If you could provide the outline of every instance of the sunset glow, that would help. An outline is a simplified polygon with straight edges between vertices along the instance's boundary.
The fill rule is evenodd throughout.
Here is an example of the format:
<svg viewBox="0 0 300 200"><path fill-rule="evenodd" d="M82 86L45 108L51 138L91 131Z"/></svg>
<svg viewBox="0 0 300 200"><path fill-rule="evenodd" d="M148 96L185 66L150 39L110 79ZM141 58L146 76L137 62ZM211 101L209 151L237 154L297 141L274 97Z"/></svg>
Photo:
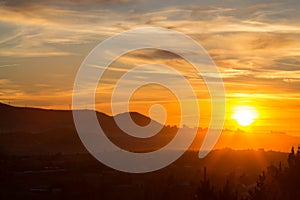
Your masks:
<svg viewBox="0 0 300 200"><path fill-rule="evenodd" d="M0 199L64 199L147 200L151 199L172 200L263 200L292 200L300 198L300 0L281 1L277 0L189 0L185 1L147 0L0 0L0 195Z"/></svg>
<svg viewBox="0 0 300 200"><path fill-rule="evenodd" d="M299 1L278 2L238 1L192 1L188 3L181 1L170 2L165 1L48 1L0 1L0 102L14 106L69 110L72 103L72 91L75 77L80 65L93 48L115 34L141 27L162 27L183 33L203 46L216 65L223 81L226 92L226 112L224 128L233 131L240 129L268 134L275 130L287 136L299 136L300 122L300 47ZM95 97L97 111L112 115L110 100L115 85L120 77L129 70L137 66L150 63L170 66L182 74L191 84L198 99L201 119L198 126L204 129L209 127L211 115L211 97L203 80L212 75L207 73L200 76L188 62L178 55L155 49L139 49L125 54L115 60L104 73L99 83ZM181 115L177 99L168 89L152 85L147 85L134 93L130 102L130 110L148 116L151 105L159 104L163 106L167 114L166 125L179 126ZM134 76L138 79L144 80L164 76L167 72L159 67L137 72ZM182 86L170 79L170 83L182 91ZM159 122L162 115L154 112L154 118ZM169 41L180 49L180 42ZM115 104L123 108L122 102ZM196 116L184 116L191 119ZM94 65L95 69L103 67ZM193 127L194 123L185 125ZM267 135L267 138L275 135Z"/></svg>
<svg viewBox="0 0 300 200"><path fill-rule="evenodd" d="M238 106L234 108L234 112L232 116L232 118L236 120L239 125L243 126L247 126L253 123L254 121L258 116L257 111L253 108L255 107L245 106Z"/></svg>

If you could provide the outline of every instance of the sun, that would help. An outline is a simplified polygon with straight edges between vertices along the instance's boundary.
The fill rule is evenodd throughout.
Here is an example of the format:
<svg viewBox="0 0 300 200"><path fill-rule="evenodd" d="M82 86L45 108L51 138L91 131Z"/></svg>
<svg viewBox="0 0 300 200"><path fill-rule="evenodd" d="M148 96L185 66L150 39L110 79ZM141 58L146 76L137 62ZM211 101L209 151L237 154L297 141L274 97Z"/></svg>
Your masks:
<svg viewBox="0 0 300 200"><path fill-rule="evenodd" d="M242 126L248 126L254 122L254 121L258 116L258 114L255 108L251 106L237 106L233 109L234 111L231 117L236 120L239 125Z"/></svg>

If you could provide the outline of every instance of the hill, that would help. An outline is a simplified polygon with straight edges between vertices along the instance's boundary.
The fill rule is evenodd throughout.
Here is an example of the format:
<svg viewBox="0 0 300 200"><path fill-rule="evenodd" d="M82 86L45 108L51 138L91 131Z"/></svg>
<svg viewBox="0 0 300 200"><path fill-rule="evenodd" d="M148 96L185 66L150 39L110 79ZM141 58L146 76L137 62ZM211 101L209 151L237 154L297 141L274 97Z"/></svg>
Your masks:
<svg viewBox="0 0 300 200"><path fill-rule="evenodd" d="M0 151L3 153L23 155L32 154L51 154L60 152L65 153L81 153L86 152L77 134L73 120L72 111L68 110L51 110L35 108L16 107L0 103ZM156 135L147 139L147 140L130 136L119 129L113 117L100 112L96 112L99 122L104 131L111 140L116 144L125 149L133 151L150 151L161 147L170 141L178 129L174 127L163 127L161 131ZM141 126L147 125L151 120L150 118L139 113L134 112L129 113L134 122ZM115 116L117 118L125 120L126 112ZM86 109L79 112L89 112ZM159 123L154 121L154 124L159 125Z"/></svg>
<svg viewBox="0 0 300 200"><path fill-rule="evenodd" d="M87 152L80 140L76 131L73 120L72 111L68 110L51 110L35 108L16 107L0 103L0 153L22 155L42 154L69 153L85 153ZM164 126L158 134L148 138L139 138L131 136L122 131L117 125L114 119L125 120L128 113L122 113L113 117L100 112L96 112L100 125L109 139L114 143L124 149L135 152L147 152L156 150L162 147L172 140L178 130L176 126ZM263 133L249 133L238 130L224 130L217 143L215 149L231 148L234 149L260 149L282 151L289 152L291 147L300 144L300 137L275 132ZM207 130L199 128L198 133L189 150L199 151L202 142ZM142 127L146 125L152 120L148 117L136 112L131 112L130 115L134 122ZM158 126L162 126L157 122L153 122ZM79 112L89 112L86 109ZM280 141L280 143L274 144L274 141Z"/></svg>

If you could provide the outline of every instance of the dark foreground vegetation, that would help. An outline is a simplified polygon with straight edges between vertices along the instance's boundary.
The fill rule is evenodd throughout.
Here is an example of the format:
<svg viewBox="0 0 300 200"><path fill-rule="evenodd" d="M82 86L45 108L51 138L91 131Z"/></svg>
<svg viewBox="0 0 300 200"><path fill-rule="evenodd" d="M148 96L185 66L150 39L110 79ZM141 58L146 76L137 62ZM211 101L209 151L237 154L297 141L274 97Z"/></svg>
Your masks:
<svg viewBox="0 0 300 200"><path fill-rule="evenodd" d="M251 188L251 186L245 193L241 193L237 185L232 184L230 180L227 180L226 184L222 188L218 190L213 186L211 186L210 181L206 178L206 172L204 178L201 182L200 186L197 191L197 195L198 199L213 200L239 200L237 199L246 200L293 200L300 199L300 192L299 188L300 176L300 146L296 154L293 146L291 152L288 156L287 162L289 166L283 167L281 161L277 167L273 164L269 165L266 170L261 173L258 177L255 187Z"/></svg>
<svg viewBox="0 0 300 200"><path fill-rule="evenodd" d="M197 152L188 152L181 158L166 168L154 172L142 174L131 174L117 171L103 165L88 154L72 154L36 155L15 156L2 154L0 158L0 199L121 199L188 199L206 199L210 200L227 199L298 199L299 195L298 183L300 179L300 152L293 152L289 154L262 150L256 151L252 150L236 151L228 149L212 151L205 159L197 159Z"/></svg>

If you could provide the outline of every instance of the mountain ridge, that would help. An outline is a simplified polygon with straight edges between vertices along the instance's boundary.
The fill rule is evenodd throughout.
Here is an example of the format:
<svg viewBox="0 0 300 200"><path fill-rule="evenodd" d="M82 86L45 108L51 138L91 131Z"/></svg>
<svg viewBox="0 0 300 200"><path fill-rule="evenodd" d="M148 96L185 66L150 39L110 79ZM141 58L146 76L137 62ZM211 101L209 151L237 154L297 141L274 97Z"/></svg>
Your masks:
<svg viewBox="0 0 300 200"><path fill-rule="evenodd" d="M61 152L68 153L87 152L81 141L77 133L73 119L72 110L53 110L36 108L16 107L0 103L0 152L7 152L11 154L33 154L44 153L49 154ZM147 152L154 151L163 147L171 141L175 136L179 128L175 126L163 126L161 130L154 135L148 138L144 138L134 137L121 130L115 121L113 117L101 112L96 112L99 124L106 135L113 143L123 149L134 152ZM213 149L220 149L229 147L233 149L262 149L289 152L291 147L300 144L300 137L285 134L271 133L249 133L240 131L228 130L224 130ZM208 129L203 129L199 128L195 139L189 149L199 151L200 147ZM133 121L142 126L148 125L150 118L134 111L132 114ZM120 113L114 117L124 116L127 113ZM276 145L271 141L281 141L281 143ZM183 134L188 134L188 131ZM142 132L137 134L143 134Z"/></svg>
<svg viewBox="0 0 300 200"><path fill-rule="evenodd" d="M67 127L74 127L72 112L72 110L46 109L42 108L22 107L14 106L5 104L0 102L0 132L11 132L22 131L36 133L41 132L45 130L49 130L50 124L52 128ZM133 121L139 125L144 126L148 124L152 120L159 125L160 123L154 120L149 117L137 112L127 112L131 116ZM124 115L127 113L121 113L114 116L111 116L103 112L95 111L99 121L101 124L101 121L112 121L115 117L119 117ZM76 111L85 112L92 110L78 110ZM40 118L44 118L43 120Z"/></svg>
<svg viewBox="0 0 300 200"><path fill-rule="evenodd" d="M19 107L11 106L6 104L0 103L0 150L1 151L11 154L19 154L23 155L41 153L51 154L60 152L67 153L85 153L86 151L77 133L73 119L72 110L59 110L35 108ZM160 132L153 136L146 139L134 137L127 134L120 129L116 123L114 117L110 116L104 113L96 111L97 118L102 129L107 136L113 143L122 148L131 151L151 151L160 148L169 142L174 136L176 134L177 128L163 126ZM152 119L137 112L129 112L130 115L135 123L141 126L146 126ZM126 113L120 113L120 114L114 116L117 117L126 117ZM89 110L79 110L79 112L89 112ZM155 123L159 124L158 122L154 121Z"/></svg>

